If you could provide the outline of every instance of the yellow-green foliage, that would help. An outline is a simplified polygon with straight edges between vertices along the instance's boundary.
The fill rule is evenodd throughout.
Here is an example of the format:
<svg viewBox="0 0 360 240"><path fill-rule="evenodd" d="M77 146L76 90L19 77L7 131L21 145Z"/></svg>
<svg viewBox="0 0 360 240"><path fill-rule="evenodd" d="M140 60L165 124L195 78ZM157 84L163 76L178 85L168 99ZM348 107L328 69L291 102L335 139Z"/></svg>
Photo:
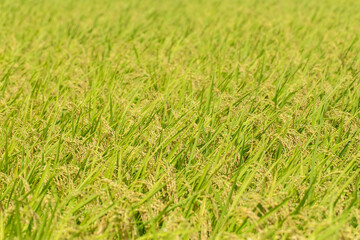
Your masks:
<svg viewBox="0 0 360 240"><path fill-rule="evenodd" d="M352 239L360 237L359 167L360 155L360 61L358 55L360 51L360 2L353 0L240 0L0 0L0 238L7 239L259 239Z"/></svg>

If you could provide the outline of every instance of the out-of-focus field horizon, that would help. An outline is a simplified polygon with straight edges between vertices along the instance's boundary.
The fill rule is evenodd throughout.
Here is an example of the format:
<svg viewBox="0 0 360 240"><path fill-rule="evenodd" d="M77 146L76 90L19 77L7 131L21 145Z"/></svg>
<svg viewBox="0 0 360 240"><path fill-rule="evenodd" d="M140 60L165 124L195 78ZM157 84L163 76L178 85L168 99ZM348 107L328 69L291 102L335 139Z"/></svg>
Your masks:
<svg viewBox="0 0 360 240"><path fill-rule="evenodd" d="M2 0L0 7L0 239L356 239L360 237L359 166L360 120L359 41L360 1L260 0L256 1L216 0L151 1L89 0Z"/></svg>

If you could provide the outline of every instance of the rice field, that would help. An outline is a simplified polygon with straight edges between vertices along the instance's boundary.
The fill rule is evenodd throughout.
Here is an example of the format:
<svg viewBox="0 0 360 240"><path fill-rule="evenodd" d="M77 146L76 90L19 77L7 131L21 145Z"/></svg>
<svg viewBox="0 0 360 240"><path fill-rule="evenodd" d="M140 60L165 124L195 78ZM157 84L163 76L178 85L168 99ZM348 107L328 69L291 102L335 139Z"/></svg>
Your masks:
<svg viewBox="0 0 360 240"><path fill-rule="evenodd" d="M360 2L355 0L151 0L0 0L0 239L266 239L360 239L360 58Z"/></svg>

